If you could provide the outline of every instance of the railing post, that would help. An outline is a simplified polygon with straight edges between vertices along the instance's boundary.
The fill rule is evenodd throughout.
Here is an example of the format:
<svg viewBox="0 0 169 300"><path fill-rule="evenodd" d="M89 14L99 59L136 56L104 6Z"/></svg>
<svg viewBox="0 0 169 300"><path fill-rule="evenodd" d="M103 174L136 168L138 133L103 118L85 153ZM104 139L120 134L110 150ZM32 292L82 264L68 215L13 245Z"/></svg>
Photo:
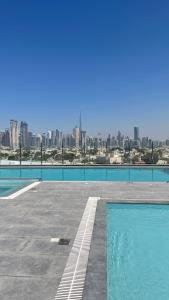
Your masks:
<svg viewBox="0 0 169 300"><path fill-rule="evenodd" d="M43 162L43 154L42 141L40 146L41 158L41 166Z"/></svg>
<svg viewBox="0 0 169 300"><path fill-rule="evenodd" d="M151 163L154 164L154 144L152 140L152 147L151 151L152 149L151 154Z"/></svg>
<svg viewBox="0 0 169 300"><path fill-rule="evenodd" d="M62 139L62 166L64 163L64 158L63 153L64 155L63 150L63 137Z"/></svg>
<svg viewBox="0 0 169 300"><path fill-rule="evenodd" d="M84 150L84 163L85 165L86 152L86 145L84 141L84 148L83 146Z"/></svg>
<svg viewBox="0 0 169 300"><path fill-rule="evenodd" d="M107 156L108 145L106 140L106 154Z"/></svg>
<svg viewBox="0 0 169 300"><path fill-rule="evenodd" d="M130 155L131 149L130 140L128 140L128 144L129 148L128 147L129 151L129 162L131 165L131 160Z"/></svg>
<svg viewBox="0 0 169 300"><path fill-rule="evenodd" d="M20 142L19 147L19 156L20 166L22 163L22 146Z"/></svg>

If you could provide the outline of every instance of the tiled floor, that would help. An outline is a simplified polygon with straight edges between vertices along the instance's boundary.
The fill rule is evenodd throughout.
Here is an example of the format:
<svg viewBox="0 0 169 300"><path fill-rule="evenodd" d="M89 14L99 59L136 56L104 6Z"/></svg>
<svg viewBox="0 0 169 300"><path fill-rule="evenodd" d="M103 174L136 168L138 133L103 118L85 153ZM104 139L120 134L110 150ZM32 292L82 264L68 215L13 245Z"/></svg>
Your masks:
<svg viewBox="0 0 169 300"><path fill-rule="evenodd" d="M94 299L101 300L105 298L105 234L104 205L106 201L165 201L169 201L169 184L165 183L132 183L94 182L74 182L70 183L62 182L43 182L35 188L12 200L0 200L0 299L5 300L54 300L55 295L74 240L89 196L102 197L98 206L92 243L88 267L86 285L84 295L84 300L90 300ZM66 238L70 239L70 244L66 246L51 242L51 238Z"/></svg>

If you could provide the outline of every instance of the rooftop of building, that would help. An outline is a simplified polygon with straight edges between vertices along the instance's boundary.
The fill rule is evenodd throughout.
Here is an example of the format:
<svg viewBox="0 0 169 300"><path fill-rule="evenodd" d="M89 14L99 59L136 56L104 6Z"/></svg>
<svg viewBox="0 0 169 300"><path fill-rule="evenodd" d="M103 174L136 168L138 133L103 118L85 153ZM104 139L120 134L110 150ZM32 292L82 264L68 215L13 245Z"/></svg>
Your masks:
<svg viewBox="0 0 169 300"><path fill-rule="evenodd" d="M41 182L37 187L30 190L12 200L0 200L0 293L3 300L17 300L24 299L35 300L39 299L50 300L54 299L77 232L87 202L89 197L100 197L97 208L94 229L91 246L83 297L86 300L105 299L106 287L106 259L105 236L105 203L108 201L123 202L138 202L143 201L156 203L169 202L169 185L166 183L130 183L100 182ZM56 242L51 242L52 238L56 239L59 238L71 240L68 245L60 245Z"/></svg>

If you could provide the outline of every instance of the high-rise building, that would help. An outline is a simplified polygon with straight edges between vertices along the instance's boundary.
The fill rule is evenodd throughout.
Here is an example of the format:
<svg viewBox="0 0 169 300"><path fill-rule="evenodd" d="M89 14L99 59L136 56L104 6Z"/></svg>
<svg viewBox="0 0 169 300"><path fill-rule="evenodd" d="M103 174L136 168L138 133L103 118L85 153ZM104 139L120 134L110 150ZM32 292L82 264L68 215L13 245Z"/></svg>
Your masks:
<svg viewBox="0 0 169 300"><path fill-rule="evenodd" d="M81 146L84 152L85 150L86 152L86 131L82 131L81 133L81 137L82 141L81 142Z"/></svg>
<svg viewBox="0 0 169 300"><path fill-rule="evenodd" d="M82 119L81 114L80 112L79 125L79 147L82 148Z"/></svg>
<svg viewBox="0 0 169 300"><path fill-rule="evenodd" d="M70 148L74 146L74 139L72 135L71 134L67 134L65 137L65 142L64 146L67 148Z"/></svg>
<svg viewBox="0 0 169 300"><path fill-rule="evenodd" d="M148 148L149 146L149 138L147 137L142 137L142 147L144 148Z"/></svg>
<svg viewBox="0 0 169 300"><path fill-rule="evenodd" d="M20 128L20 143L22 147L27 148L28 146L28 124L25 122L21 121Z"/></svg>
<svg viewBox="0 0 169 300"><path fill-rule="evenodd" d="M29 136L30 139L31 137L31 146L32 148L36 148L36 134L32 133L30 133Z"/></svg>
<svg viewBox="0 0 169 300"><path fill-rule="evenodd" d="M18 122L15 120L10 120L10 147L13 149L17 149L19 145L19 137Z"/></svg>
<svg viewBox="0 0 169 300"><path fill-rule="evenodd" d="M120 142L124 142L122 141L118 142L118 139L117 141L116 137L113 136L111 140L112 146L114 148L119 147L117 146L121 147Z"/></svg>
<svg viewBox="0 0 169 300"><path fill-rule="evenodd" d="M80 144L80 137L81 131L80 133L80 128L76 126L73 130L73 136L75 139L75 147L78 148L79 148Z"/></svg>
<svg viewBox="0 0 169 300"><path fill-rule="evenodd" d="M28 147L30 147L30 149L33 145L33 133L32 132L28 132Z"/></svg>
<svg viewBox="0 0 169 300"><path fill-rule="evenodd" d="M42 147L45 148L46 148L46 133L42 133Z"/></svg>
<svg viewBox="0 0 169 300"><path fill-rule="evenodd" d="M0 131L0 148L3 144L3 142L4 132L2 131Z"/></svg>
<svg viewBox="0 0 169 300"><path fill-rule="evenodd" d="M59 133L59 148L62 148L63 144L63 134L61 130Z"/></svg>
<svg viewBox="0 0 169 300"><path fill-rule="evenodd" d="M111 135L109 134L107 138L107 148L110 149L111 147Z"/></svg>
<svg viewBox="0 0 169 300"><path fill-rule="evenodd" d="M56 132L57 131L53 130L51 132L51 147L53 147L53 149L56 145Z"/></svg>
<svg viewBox="0 0 169 300"><path fill-rule="evenodd" d="M47 148L50 148L51 146L51 133L50 129L47 133Z"/></svg>
<svg viewBox="0 0 169 300"><path fill-rule="evenodd" d="M138 148L139 148L141 143L140 143L139 128L140 127L134 127L134 136L133 147Z"/></svg>
<svg viewBox="0 0 169 300"><path fill-rule="evenodd" d="M122 137L121 133L122 132L118 131L117 138L118 144L120 144Z"/></svg>
<svg viewBox="0 0 169 300"><path fill-rule="evenodd" d="M152 142L153 143L152 139L149 139L148 144L148 146L151 150L152 146Z"/></svg>
<svg viewBox="0 0 169 300"><path fill-rule="evenodd" d="M2 145L6 147L10 147L10 133L8 128L6 128L4 133L2 141Z"/></svg>
<svg viewBox="0 0 169 300"><path fill-rule="evenodd" d="M93 141L93 145L95 150L98 150L99 146L99 140L96 136L96 139L94 136Z"/></svg>
<svg viewBox="0 0 169 300"><path fill-rule="evenodd" d="M36 149L40 149L42 141L42 137L41 134L36 134L35 143L35 145Z"/></svg>
<svg viewBox="0 0 169 300"><path fill-rule="evenodd" d="M139 136L139 127L134 127L134 141L139 141L140 137Z"/></svg>
<svg viewBox="0 0 169 300"><path fill-rule="evenodd" d="M118 131L116 142L120 148L123 148L124 146L124 136L120 133L122 132Z"/></svg>
<svg viewBox="0 0 169 300"><path fill-rule="evenodd" d="M56 129L56 147L59 148L60 148L60 143L61 145L60 140L60 133L58 129Z"/></svg>

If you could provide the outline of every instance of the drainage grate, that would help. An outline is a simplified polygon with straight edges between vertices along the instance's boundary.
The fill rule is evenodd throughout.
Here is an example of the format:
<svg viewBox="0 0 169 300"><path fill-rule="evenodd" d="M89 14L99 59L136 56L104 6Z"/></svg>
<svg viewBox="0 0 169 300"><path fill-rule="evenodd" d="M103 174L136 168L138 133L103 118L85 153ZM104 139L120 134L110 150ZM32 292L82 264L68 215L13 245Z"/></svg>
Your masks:
<svg viewBox="0 0 169 300"><path fill-rule="evenodd" d="M33 192L37 192L37 189L35 188L33 188L29 191Z"/></svg>
<svg viewBox="0 0 169 300"><path fill-rule="evenodd" d="M87 267L90 248L91 242L94 223L97 204L97 201L101 198L94 197L90 197L87 202L87 204L83 216L81 220L75 240L72 248L64 271L54 300L82 300L86 274Z"/></svg>
<svg viewBox="0 0 169 300"><path fill-rule="evenodd" d="M60 238L58 244L61 245L69 245L70 241L70 239L65 239L61 238L61 240Z"/></svg>

